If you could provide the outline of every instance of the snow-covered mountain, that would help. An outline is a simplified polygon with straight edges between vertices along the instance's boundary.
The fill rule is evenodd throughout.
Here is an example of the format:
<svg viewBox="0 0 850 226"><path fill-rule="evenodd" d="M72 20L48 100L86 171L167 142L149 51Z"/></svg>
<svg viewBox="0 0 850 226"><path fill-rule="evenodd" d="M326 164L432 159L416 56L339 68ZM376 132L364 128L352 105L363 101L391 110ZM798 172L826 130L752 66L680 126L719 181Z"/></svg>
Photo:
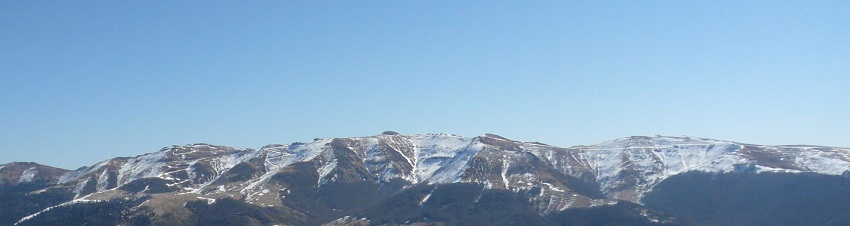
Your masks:
<svg viewBox="0 0 850 226"><path fill-rule="evenodd" d="M486 191L504 191L521 195L535 213L544 215L581 207L610 206L625 201L640 204L643 197L657 185L671 177L689 172L732 173L756 173L765 172L846 175L850 173L850 149L815 146L767 146L689 137L637 136L622 138L597 144L562 148L540 143L513 141L490 133L473 138L447 134L400 135L388 132L380 135L364 137L316 139L312 142L268 145L257 150L201 144L168 147L156 152L130 157L113 158L94 165L71 171L18 163L0 165L0 180L7 184L23 183L38 178L50 185L40 190L63 190L73 198L22 218L16 223L24 223L57 206L86 202L121 199L127 200L142 199L147 200L132 207L133 211L156 211L190 212L181 208L189 201L201 201L212 204L221 199L235 199L254 206L284 209L304 218L309 218L312 212L325 211L334 218L352 213L364 206L335 204L330 200L326 206L305 206L304 200L358 198L379 200L418 186L430 186L435 188L423 193L418 205L423 206L440 185L459 184L480 184L479 200ZM368 191L337 197L354 188Z"/></svg>

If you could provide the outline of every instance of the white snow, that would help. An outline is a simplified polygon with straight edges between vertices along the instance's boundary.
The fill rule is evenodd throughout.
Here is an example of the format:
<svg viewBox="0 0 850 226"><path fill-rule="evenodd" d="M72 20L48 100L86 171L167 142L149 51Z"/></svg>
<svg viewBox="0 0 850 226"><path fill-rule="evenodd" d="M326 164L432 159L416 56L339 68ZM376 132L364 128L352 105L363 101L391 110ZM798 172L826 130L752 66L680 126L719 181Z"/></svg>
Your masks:
<svg viewBox="0 0 850 226"><path fill-rule="evenodd" d="M424 196L422 200L420 200L419 205L420 206L422 206L431 196L433 192L433 190L430 194L429 192L425 197Z"/></svg>
<svg viewBox="0 0 850 226"><path fill-rule="evenodd" d="M508 178L507 174L508 170L510 167L510 161L508 161L508 157L507 155L503 155L502 160L502 165L503 163L501 175L505 189L510 189L509 179Z"/></svg>
<svg viewBox="0 0 850 226"><path fill-rule="evenodd" d="M461 177L469 162L477 153L483 149L484 145L479 142L471 142L459 152L456 155L449 159L441 158L435 158L439 161L429 162L428 159L435 159L432 157L428 158L424 158L423 164L417 168L430 170L417 172L419 178L427 178L426 180L430 183L451 183L460 182ZM420 153L428 153L421 150Z"/></svg>
<svg viewBox="0 0 850 226"><path fill-rule="evenodd" d="M86 200L84 196L83 198L75 199L71 201L67 202L57 205L46 208L45 209L30 215L24 217L18 221L14 224L12 225L17 225L23 222L31 219L43 213L51 210L58 207L66 206L75 204L79 203L98 202L94 200Z"/></svg>
<svg viewBox="0 0 850 226"><path fill-rule="evenodd" d="M20 183L29 182L33 180L35 176L38 171L37 171L36 167L30 167L22 173L19 179L18 183Z"/></svg>
<svg viewBox="0 0 850 226"><path fill-rule="evenodd" d="M402 139L399 137L391 137L386 142L389 147L393 150L394 150L398 151L400 155L404 158L409 165L410 165L415 169L416 163L417 165L415 158L416 158L415 154L415 150L412 156L408 156L412 154L410 153L404 153L404 150L412 145L407 139Z"/></svg>
<svg viewBox="0 0 850 226"><path fill-rule="evenodd" d="M58 183L62 184L77 179L81 177L86 173L88 172L86 168L76 170L67 172L59 178Z"/></svg>
<svg viewBox="0 0 850 226"><path fill-rule="evenodd" d="M108 171L104 170L100 175L98 178L98 181L96 187L98 191L100 191L105 190L108 185Z"/></svg>
<svg viewBox="0 0 850 226"><path fill-rule="evenodd" d="M327 164L323 165L320 171L319 181L318 184L325 184L327 180L330 180L326 177L336 168L337 164L337 160L335 158L334 160Z"/></svg>
<svg viewBox="0 0 850 226"><path fill-rule="evenodd" d="M796 163L811 171L826 174L839 175L850 169L850 150L845 149L829 150L820 150L813 148L803 148L798 154L795 160Z"/></svg>
<svg viewBox="0 0 850 226"><path fill-rule="evenodd" d="M111 160L107 160L98 163L90 167L85 167L72 171L66 173L59 179L58 183L63 184L61 183L65 183L79 179L81 179L86 180L82 178L82 177L91 173L95 172L100 169L107 165Z"/></svg>
<svg viewBox="0 0 850 226"><path fill-rule="evenodd" d="M198 196L197 199L208 201L207 202L208 205L211 204L215 203L217 200L213 198L208 198L200 196Z"/></svg>
<svg viewBox="0 0 850 226"><path fill-rule="evenodd" d="M850 152L845 149L835 149L793 146L755 146L726 141L684 137L629 137L606 142L597 145L573 147L578 156L569 156L574 159L586 160L588 167L601 185L603 192L618 199L618 192L611 190L624 183L621 172L631 170L642 173L635 175L647 183L637 185L637 196L627 199L637 202L645 192L668 177L690 171L717 172L727 172L734 171L737 165L752 165L756 172L774 172L797 173L802 171L791 168L777 168L762 164L759 159L754 159L742 151L745 147L749 151L772 153L777 156L782 156L779 161L789 161L788 163L811 172L838 175L850 169ZM563 171L576 176L583 171L570 168Z"/></svg>
<svg viewBox="0 0 850 226"><path fill-rule="evenodd" d="M424 181L431 183L446 183L457 182L470 159L482 148L481 144L474 143L472 138L446 134L424 134L407 136L393 135L394 136L383 135L371 137L351 138L354 142L349 148L356 153L361 153L365 165L370 172L382 181L388 181L394 178L402 178L413 183ZM269 145L260 150L266 153L265 167L267 173L252 182L240 191L247 194L266 183L275 174L292 163L310 161L322 156L317 172L320 176L319 181L320 185L333 180L329 174L338 166L335 157L328 145L333 139L322 139L304 144L294 144L289 146L279 145ZM412 168L409 172L395 168L388 155L392 151L397 151ZM381 142L389 146L389 151L378 147Z"/></svg>
<svg viewBox="0 0 850 226"><path fill-rule="evenodd" d="M326 146L334 139L321 139L310 143L298 145L291 145L286 151L286 153L282 153L284 157L277 167L282 168L296 162L303 162L312 160L320 154L323 152L321 151L328 149Z"/></svg>
<svg viewBox="0 0 850 226"><path fill-rule="evenodd" d="M348 147L356 152L365 152L364 164L370 172L382 181L389 181L390 179L403 177L402 173L395 169L394 169L387 152L398 148L399 144L387 137L369 137L371 138L355 139L360 144L355 147ZM385 150L380 147L381 141L392 149L390 150ZM402 154L402 155L408 163L412 161Z"/></svg>
<svg viewBox="0 0 850 226"><path fill-rule="evenodd" d="M543 182L542 184L547 186L550 190L558 192L565 192L565 190L559 188L549 183ZM573 195L575 195L574 193Z"/></svg>
<svg viewBox="0 0 850 226"><path fill-rule="evenodd" d="M151 153L128 159L126 163L122 164L118 172L117 181L119 186L137 179L157 176L161 167L165 166L165 164L159 161L165 157L166 152L159 152Z"/></svg>
<svg viewBox="0 0 850 226"><path fill-rule="evenodd" d="M286 167L294 163L310 161L314 159L324 152L329 149L328 144L334 139L321 139L308 143L298 143L290 145L269 145L261 149L258 153L265 153L266 157L264 164L266 168L266 173L258 178L250 182L247 186L240 190L240 193L244 194L248 194L252 191L260 187L269 181L273 176ZM328 168L328 173L333 168ZM323 177L320 177L320 182Z"/></svg>
<svg viewBox="0 0 850 226"><path fill-rule="evenodd" d="M416 155L416 163L414 173L416 180L413 182L426 181L430 183L448 183L458 181L463 169L466 164L483 146L479 143L473 144L472 139L454 135L440 134L428 134L424 135L416 135L411 137Z"/></svg>

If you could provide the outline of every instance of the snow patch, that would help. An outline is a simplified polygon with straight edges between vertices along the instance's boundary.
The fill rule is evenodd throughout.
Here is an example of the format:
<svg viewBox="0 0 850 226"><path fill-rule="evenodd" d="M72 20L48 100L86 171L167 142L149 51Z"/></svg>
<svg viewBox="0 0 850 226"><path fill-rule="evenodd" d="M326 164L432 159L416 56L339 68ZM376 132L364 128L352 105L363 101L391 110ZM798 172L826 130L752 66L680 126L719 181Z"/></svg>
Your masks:
<svg viewBox="0 0 850 226"><path fill-rule="evenodd" d="M337 165L337 161L335 158L334 160L327 164L323 165L321 169L320 170L320 175L318 183L321 185L321 184L325 184L330 179L326 178L336 167Z"/></svg>
<svg viewBox="0 0 850 226"><path fill-rule="evenodd" d="M216 199L212 198L208 198L200 196L198 196L197 199L208 201L207 202L208 205L212 204L216 202Z"/></svg>
<svg viewBox="0 0 850 226"><path fill-rule="evenodd" d="M501 175L505 189L509 189L510 186L509 181L507 174L508 170L510 167L510 161L508 161L508 157L507 155L503 155L502 160L502 170Z"/></svg>
<svg viewBox="0 0 850 226"><path fill-rule="evenodd" d="M432 192L427 194L419 203L419 206L422 206L431 196L433 192L432 190Z"/></svg>
<svg viewBox="0 0 850 226"><path fill-rule="evenodd" d="M805 148L796 156L795 163L805 167L805 168L814 172L833 175L840 175L850 169L850 150L839 149L832 151L823 151L812 148Z"/></svg>
<svg viewBox="0 0 850 226"><path fill-rule="evenodd" d="M324 152L324 151L329 150L328 144L334 139L319 139L309 143L295 143L291 145L268 145L260 150L259 153L267 155L263 165L266 167L266 173L257 179L250 182L247 186L240 190L240 193L246 194L265 184L276 174L286 167L294 163L310 161L314 159Z"/></svg>
<svg viewBox="0 0 850 226"><path fill-rule="evenodd" d="M96 187L98 191L100 191L105 190L108 185L108 172L109 171L105 170L99 175Z"/></svg>
<svg viewBox="0 0 850 226"><path fill-rule="evenodd" d="M550 190L558 192L565 192L565 190L559 188L549 183L543 182L542 184L547 186L549 189ZM575 195L574 193L573 195Z"/></svg>
<svg viewBox="0 0 850 226"><path fill-rule="evenodd" d="M86 173L88 172L86 168L81 168L81 169L70 171L64 174L59 178L58 182L59 184L63 184L77 179L81 177Z"/></svg>
<svg viewBox="0 0 850 226"><path fill-rule="evenodd" d="M86 200L85 197L83 198L77 199L57 205L46 208L45 209L30 215L24 217L12 225L17 225L23 222L31 219L43 213L51 210L55 208L60 207L67 206L80 203L84 203L99 202L95 200Z"/></svg>
<svg viewBox="0 0 850 226"><path fill-rule="evenodd" d="M434 157L427 158L423 161L423 167L418 168L432 170L432 172L424 171L419 175L419 178L427 178L428 183L435 183L439 184L460 182L463 173L471 159L480 151L484 148L484 144L477 142L470 143L467 143L465 147L461 149L455 149L455 151L460 150L462 151L456 153L452 158L446 159L438 159L438 161L429 162L428 160Z"/></svg>
<svg viewBox="0 0 850 226"><path fill-rule="evenodd" d="M119 186L141 178L158 176L160 168L165 165L159 161L166 157L166 152L155 152L128 159L124 164L121 164L118 174L117 179Z"/></svg>
<svg viewBox="0 0 850 226"><path fill-rule="evenodd" d="M31 182L34 178L37 172L38 172L36 167L30 167L22 173L19 179L18 183L20 183Z"/></svg>

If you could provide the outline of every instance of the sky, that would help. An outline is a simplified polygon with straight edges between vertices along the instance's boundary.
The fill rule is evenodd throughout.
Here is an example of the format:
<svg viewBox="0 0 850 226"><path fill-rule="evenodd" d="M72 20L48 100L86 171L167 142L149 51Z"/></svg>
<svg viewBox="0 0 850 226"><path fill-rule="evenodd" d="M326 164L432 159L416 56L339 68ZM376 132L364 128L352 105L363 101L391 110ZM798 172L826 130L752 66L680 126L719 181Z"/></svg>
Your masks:
<svg viewBox="0 0 850 226"><path fill-rule="evenodd" d="M516 140L541 142L564 147L602 142L631 135L683 135L760 144L809 144L850 147L850 15L850 1L286 1L0 1L0 163L32 161L71 170L111 158L154 152L165 146L204 143L257 149L268 144L285 144L318 138L371 136L390 129L404 134L447 133L470 136L492 133Z"/></svg>

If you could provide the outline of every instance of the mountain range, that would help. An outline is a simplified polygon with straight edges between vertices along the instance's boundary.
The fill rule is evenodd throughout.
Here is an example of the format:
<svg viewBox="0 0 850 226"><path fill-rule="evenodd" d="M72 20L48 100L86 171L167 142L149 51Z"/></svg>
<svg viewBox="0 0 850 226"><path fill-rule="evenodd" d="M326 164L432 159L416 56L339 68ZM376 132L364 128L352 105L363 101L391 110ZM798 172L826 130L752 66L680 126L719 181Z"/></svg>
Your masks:
<svg viewBox="0 0 850 226"><path fill-rule="evenodd" d="M660 136L632 136L590 145L559 147L536 142L521 142L490 134L473 137L444 134L405 135L389 131L374 136L346 138L318 138L309 142L267 145L257 150L204 144L165 147L159 151L131 157L116 157L90 166L69 170L32 163L16 162L0 165L0 218L0 225L421 225L850 225L850 149L807 145L759 145L700 138Z"/></svg>

